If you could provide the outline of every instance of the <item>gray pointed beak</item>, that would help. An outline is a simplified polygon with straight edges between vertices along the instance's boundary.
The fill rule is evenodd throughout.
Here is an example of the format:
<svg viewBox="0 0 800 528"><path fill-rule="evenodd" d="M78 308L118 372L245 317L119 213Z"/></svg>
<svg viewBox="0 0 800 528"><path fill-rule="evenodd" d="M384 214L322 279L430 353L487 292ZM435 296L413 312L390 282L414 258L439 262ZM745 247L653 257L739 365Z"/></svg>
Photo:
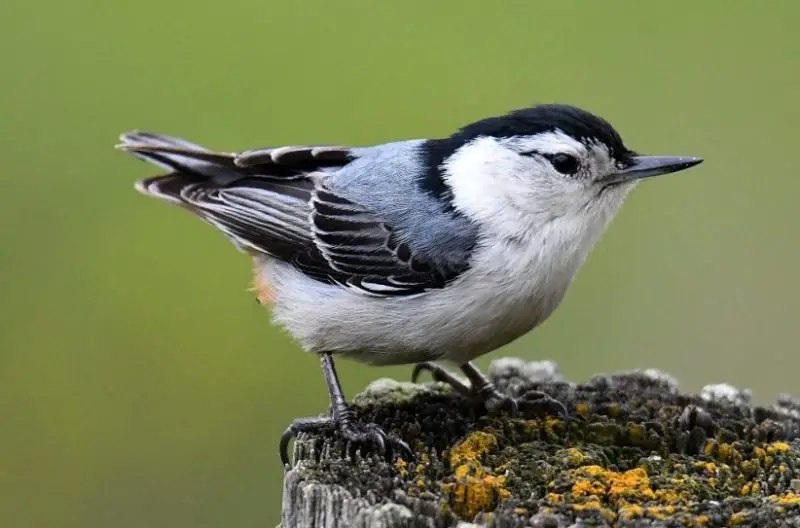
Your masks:
<svg viewBox="0 0 800 528"><path fill-rule="evenodd" d="M610 175L605 183L618 183L627 182L680 171L690 168L701 163L704 159L697 157L653 156L634 156L632 162L629 166Z"/></svg>

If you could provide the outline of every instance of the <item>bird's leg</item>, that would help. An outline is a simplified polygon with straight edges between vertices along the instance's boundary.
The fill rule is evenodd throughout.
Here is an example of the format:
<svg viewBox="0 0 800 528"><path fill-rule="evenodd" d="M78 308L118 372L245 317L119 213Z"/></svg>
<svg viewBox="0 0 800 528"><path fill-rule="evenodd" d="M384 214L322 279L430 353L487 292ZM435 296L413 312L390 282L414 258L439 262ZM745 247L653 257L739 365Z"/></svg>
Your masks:
<svg viewBox="0 0 800 528"><path fill-rule="evenodd" d="M406 443L393 435L389 435L374 423L362 424L356 421L353 412L347 403L339 382L332 355L328 353L321 353L320 357L322 369L326 381L330 402L330 415L323 417L296 418L282 435L280 443L280 454L283 464L289 464L288 447L290 440L301 432L318 432L322 430L338 430L346 440L350 442L353 451L360 445L373 444L379 453L390 459L395 453L399 452L404 456L411 458L412 452Z"/></svg>
<svg viewBox="0 0 800 528"><path fill-rule="evenodd" d="M434 381L445 383L458 392L463 395L469 397L473 395L472 388L463 382L450 372L434 362L422 362L415 365L411 377L412 383L417 383L419 377L421 373L426 371L430 373Z"/></svg>
<svg viewBox="0 0 800 528"><path fill-rule="evenodd" d="M488 411L506 410L513 416L518 415L520 408L553 411L567 420L569 415L564 405L543 392L539 391L528 391L522 399L515 399L498 391L489 378L470 362L464 364L459 367L470 382L469 387L445 369L437 364L429 362L416 364L412 374L412 382L416 382L421 372L426 371L430 372L434 380L448 384L458 392L468 397L482 402Z"/></svg>

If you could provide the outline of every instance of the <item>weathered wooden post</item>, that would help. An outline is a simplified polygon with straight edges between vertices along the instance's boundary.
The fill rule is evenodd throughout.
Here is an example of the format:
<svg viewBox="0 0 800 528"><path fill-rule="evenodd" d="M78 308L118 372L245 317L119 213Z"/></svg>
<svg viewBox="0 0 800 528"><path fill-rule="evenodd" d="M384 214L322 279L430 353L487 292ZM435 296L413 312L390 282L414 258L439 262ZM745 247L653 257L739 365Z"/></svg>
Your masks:
<svg viewBox="0 0 800 528"><path fill-rule="evenodd" d="M340 439L301 435L295 446L293 467L285 473L282 528L489 526L503 527L632 526L800 526L800 401L787 396L771 407L752 406L749 392L724 385L706 386L700 395L681 394L673 378L654 370L596 376L583 384L566 383L551 362L529 363L508 357L494 362L489 372L500 389L517 396L534 389L544 390L567 405L573 415L569 422L550 416L489 416L438 384L417 385L380 379L354 400L360 416L372 419L406 439L418 455L415 461L385 461L369 454L350 456Z"/></svg>

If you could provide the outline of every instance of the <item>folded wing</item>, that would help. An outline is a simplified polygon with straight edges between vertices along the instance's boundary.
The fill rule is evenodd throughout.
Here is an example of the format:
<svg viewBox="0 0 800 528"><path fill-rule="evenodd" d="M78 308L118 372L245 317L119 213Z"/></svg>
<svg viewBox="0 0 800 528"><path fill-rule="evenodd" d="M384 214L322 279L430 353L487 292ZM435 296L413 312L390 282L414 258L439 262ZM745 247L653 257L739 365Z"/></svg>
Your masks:
<svg viewBox="0 0 800 528"><path fill-rule="evenodd" d="M357 156L353 148L332 146L306 146L259 149L238 154L213 152L180 139L152 134L135 132L123 135L119 148L168 170L168 174L142 180L136 184L140 191L186 208L223 232L237 247L250 253L268 255L291 264L303 273L318 281L346 286L363 293L376 296L407 296L442 287L465 269L441 265L399 241L395 230L380 219L379 215L326 187L325 180L331 173L344 167Z"/></svg>

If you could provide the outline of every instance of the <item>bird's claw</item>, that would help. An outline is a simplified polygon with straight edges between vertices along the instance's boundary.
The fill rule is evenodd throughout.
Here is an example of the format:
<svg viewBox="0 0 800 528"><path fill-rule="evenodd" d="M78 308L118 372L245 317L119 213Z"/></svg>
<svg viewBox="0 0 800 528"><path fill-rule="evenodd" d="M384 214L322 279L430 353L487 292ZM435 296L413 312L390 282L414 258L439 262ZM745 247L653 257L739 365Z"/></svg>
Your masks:
<svg viewBox="0 0 800 528"><path fill-rule="evenodd" d="M301 418L294 421L286 430L281 437L279 449L282 462L285 466L290 463L288 448L291 439L304 432L315 433L324 430L338 430L342 436L348 443L349 452L353 457L359 449L363 454L370 446L381 456L390 462L396 454L408 459L413 458L413 453L407 443L395 436L387 433L375 423L362 424L344 420L337 421L331 417L323 418Z"/></svg>
<svg viewBox="0 0 800 528"><path fill-rule="evenodd" d="M569 414L565 406L559 401L540 391L530 391L525 393L522 398L514 398L495 391L494 393L488 396L484 402L487 411L492 412L499 412L506 411L510 416L515 417L519 416L521 411L557 414L561 418L565 420L569 420Z"/></svg>
<svg viewBox="0 0 800 528"><path fill-rule="evenodd" d="M414 456L409 446L401 439L391 434L387 434L384 430L374 423L369 423L364 425L358 424L347 424L340 429L343 437L349 442L350 451L353 456L360 447L364 451L363 447L374 445L378 454L390 461L394 459L396 454L409 459Z"/></svg>
<svg viewBox="0 0 800 528"><path fill-rule="evenodd" d="M411 378L415 384L422 372L429 372L434 381L446 383L458 392L471 399L481 402L488 412L506 412L513 417L519 416L520 411L541 412L553 412L566 421L569 421L569 413L563 404L541 391L528 391L519 399L508 396L498 391L488 379L482 379L479 388L467 385L453 374L436 363L428 362L415 364Z"/></svg>
<svg viewBox="0 0 800 528"><path fill-rule="evenodd" d="M482 401L487 411L491 413L507 412L511 417L515 418L519 416L519 403L517 399L498 392L495 392Z"/></svg>

